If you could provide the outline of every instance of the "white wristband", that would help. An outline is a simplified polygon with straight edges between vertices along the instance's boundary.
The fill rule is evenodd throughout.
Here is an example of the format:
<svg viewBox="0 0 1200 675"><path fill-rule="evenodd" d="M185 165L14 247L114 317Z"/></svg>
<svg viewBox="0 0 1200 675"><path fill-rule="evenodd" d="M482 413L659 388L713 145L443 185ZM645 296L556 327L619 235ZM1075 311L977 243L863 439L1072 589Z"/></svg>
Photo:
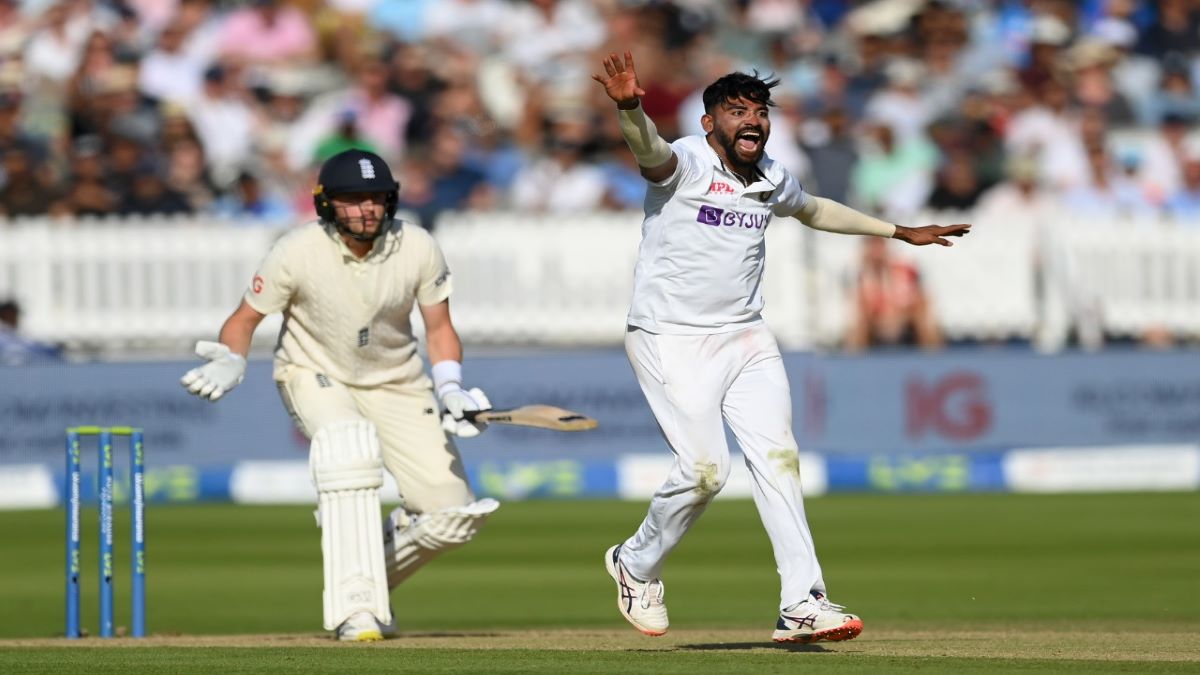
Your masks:
<svg viewBox="0 0 1200 675"><path fill-rule="evenodd" d="M431 369L432 376L436 393L440 397L451 391L460 390L462 386L462 368L461 363L451 360L445 360L434 364Z"/></svg>

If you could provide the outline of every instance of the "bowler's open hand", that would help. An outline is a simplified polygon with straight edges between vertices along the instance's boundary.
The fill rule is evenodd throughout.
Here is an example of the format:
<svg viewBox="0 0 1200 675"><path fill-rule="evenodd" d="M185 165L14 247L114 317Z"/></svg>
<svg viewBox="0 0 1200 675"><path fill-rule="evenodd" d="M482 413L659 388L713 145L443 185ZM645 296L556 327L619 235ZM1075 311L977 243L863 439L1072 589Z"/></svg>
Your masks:
<svg viewBox="0 0 1200 675"><path fill-rule="evenodd" d="M615 52L611 54L602 61L607 76L593 74L592 78L604 86L607 95L621 107L627 109L635 108L640 98L646 93L639 85L635 69L633 57L631 51L625 51L623 62Z"/></svg>
<svg viewBox="0 0 1200 675"><path fill-rule="evenodd" d="M897 226L893 238L901 240L913 245L921 246L935 244L948 247L954 244L945 237L960 237L970 233L971 224L955 224L946 226L931 225L913 228Z"/></svg>

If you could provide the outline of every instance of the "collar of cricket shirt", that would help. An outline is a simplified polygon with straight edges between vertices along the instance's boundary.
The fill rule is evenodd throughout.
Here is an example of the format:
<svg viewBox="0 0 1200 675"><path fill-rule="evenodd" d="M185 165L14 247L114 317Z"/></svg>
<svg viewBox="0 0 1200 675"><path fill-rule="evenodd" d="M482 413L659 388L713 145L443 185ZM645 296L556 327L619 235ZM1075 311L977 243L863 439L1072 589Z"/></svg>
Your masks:
<svg viewBox="0 0 1200 675"><path fill-rule="evenodd" d="M723 172L736 179L742 188L743 193L772 193L783 181L783 169L779 164L764 153L762 157L756 165L757 176L756 180L748 184L743 183L741 177L726 166L720 156L708 141L707 136L699 136L700 140L712 163L712 174L709 181L710 189L718 172Z"/></svg>
<svg viewBox="0 0 1200 675"><path fill-rule="evenodd" d="M401 220L394 217L388 227L378 236L374 239L372 247L365 257L359 258L346 244L340 233L334 225L326 223L322 223L327 234L335 243L342 254L344 260L364 264L380 264L389 257L399 246L403 231L403 224Z"/></svg>

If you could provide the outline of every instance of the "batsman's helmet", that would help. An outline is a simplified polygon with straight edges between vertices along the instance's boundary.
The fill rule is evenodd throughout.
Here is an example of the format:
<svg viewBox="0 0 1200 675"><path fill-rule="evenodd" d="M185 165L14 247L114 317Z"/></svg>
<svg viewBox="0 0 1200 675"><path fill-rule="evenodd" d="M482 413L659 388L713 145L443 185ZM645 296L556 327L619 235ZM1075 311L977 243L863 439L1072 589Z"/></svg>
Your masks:
<svg viewBox="0 0 1200 675"><path fill-rule="evenodd" d="M313 191L315 209L321 220L343 229L336 216L330 197L338 194L379 192L385 194L385 224L394 217L398 204L399 183L394 179L390 169L384 160L374 153L358 149L351 149L336 154L325 161L320 170L317 184Z"/></svg>

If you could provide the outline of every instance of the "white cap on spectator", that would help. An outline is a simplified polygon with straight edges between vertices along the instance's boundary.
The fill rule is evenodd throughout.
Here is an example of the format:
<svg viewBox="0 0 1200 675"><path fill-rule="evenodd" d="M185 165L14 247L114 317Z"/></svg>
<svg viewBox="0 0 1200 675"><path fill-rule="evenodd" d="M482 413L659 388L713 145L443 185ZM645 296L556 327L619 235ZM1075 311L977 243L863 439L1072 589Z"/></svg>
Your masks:
<svg viewBox="0 0 1200 675"><path fill-rule="evenodd" d="M1056 46L1065 45L1071 39L1071 30L1066 24L1056 17L1047 14L1037 15L1034 21L1030 39L1031 43Z"/></svg>
<svg viewBox="0 0 1200 675"><path fill-rule="evenodd" d="M1097 66L1110 66L1120 58L1120 53L1110 44L1096 39L1092 37L1088 37L1071 47L1067 53L1067 65L1075 70Z"/></svg>
<svg viewBox="0 0 1200 675"><path fill-rule="evenodd" d="M918 87L924 74L924 68L921 63L913 59L902 58L891 61L885 68L885 73L889 84L902 87Z"/></svg>
<svg viewBox="0 0 1200 675"><path fill-rule="evenodd" d="M907 28L913 16L926 4L926 0L876 0L852 10L845 19L847 26L855 33L861 35L892 35Z"/></svg>
<svg viewBox="0 0 1200 675"><path fill-rule="evenodd" d="M1113 17L1106 17L1097 22L1092 31L1092 37L1106 44L1124 49L1130 49L1136 44L1138 37L1138 31L1130 22Z"/></svg>
<svg viewBox="0 0 1200 675"><path fill-rule="evenodd" d="M994 96L1010 94L1020 90L1020 84L1016 77L1011 70L1005 69L994 69L983 74L979 79L979 89L988 94Z"/></svg>

